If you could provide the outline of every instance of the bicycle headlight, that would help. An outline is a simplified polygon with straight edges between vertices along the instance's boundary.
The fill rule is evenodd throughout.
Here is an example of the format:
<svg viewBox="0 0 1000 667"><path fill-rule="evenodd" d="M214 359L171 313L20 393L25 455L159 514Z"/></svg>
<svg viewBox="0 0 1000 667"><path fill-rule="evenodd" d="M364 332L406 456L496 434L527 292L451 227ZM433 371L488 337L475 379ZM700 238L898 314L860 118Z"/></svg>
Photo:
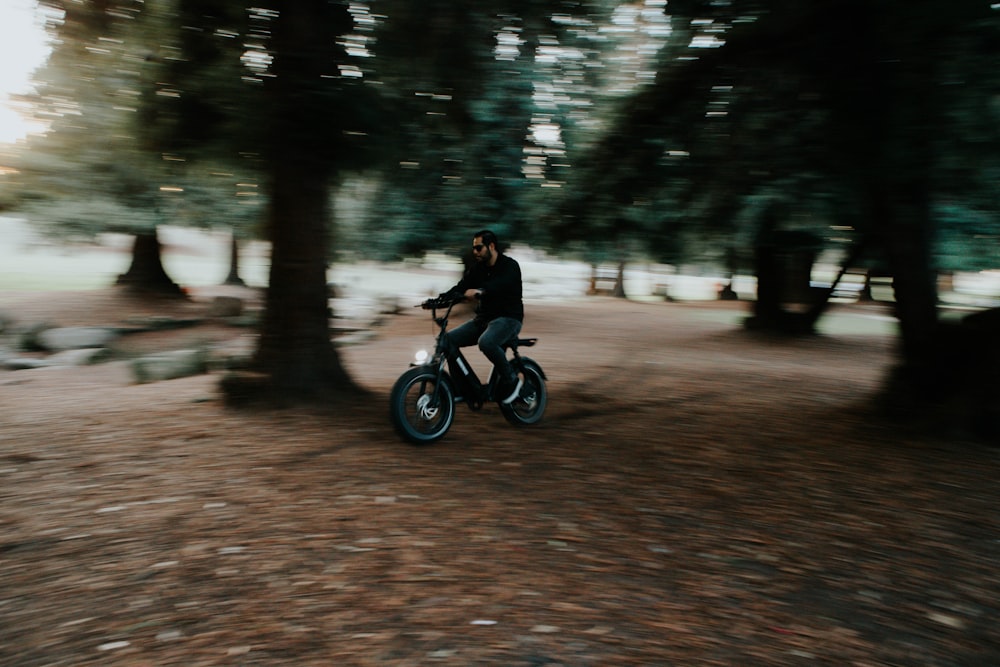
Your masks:
<svg viewBox="0 0 1000 667"><path fill-rule="evenodd" d="M429 357L429 354L427 350L421 349L416 352L415 357L415 361L417 365L422 365L426 363Z"/></svg>

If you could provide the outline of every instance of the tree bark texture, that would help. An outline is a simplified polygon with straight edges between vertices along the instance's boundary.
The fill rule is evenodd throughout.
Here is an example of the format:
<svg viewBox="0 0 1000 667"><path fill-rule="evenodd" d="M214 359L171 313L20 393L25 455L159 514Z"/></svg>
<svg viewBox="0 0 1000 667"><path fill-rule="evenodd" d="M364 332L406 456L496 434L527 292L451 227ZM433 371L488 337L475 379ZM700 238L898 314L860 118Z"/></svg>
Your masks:
<svg viewBox="0 0 1000 667"><path fill-rule="evenodd" d="M356 391L331 340L326 279L329 211L328 198L331 177L331 157L318 147L316 138L324 119L325 98L321 87L328 60L322 57L334 37L328 33L330 5L319 0L303 0L283 5L274 32L275 63L269 98L272 120L268 147L269 183L268 233L271 244L271 265L259 340L251 369L257 374L242 385L231 379L223 385L232 401L261 397L271 402L313 402Z"/></svg>
<svg viewBox="0 0 1000 667"><path fill-rule="evenodd" d="M273 388L285 397L306 399L348 389L353 385L340 361L330 336L326 276L327 255L326 251L327 185L323 175L302 168L293 162L283 162L274 167L270 219L272 251L270 274L258 347L255 357L254 369L267 375Z"/></svg>
<svg viewBox="0 0 1000 667"><path fill-rule="evenodd" d="M870 203L871 225L881 239L886 261L893 280L896 313L900 328L899 355L900 359L899 378L912 399L924 400L945 389L947 374L947 350L939 327L936 273L932 258L932 238L934 225L931 215L932 174L934 159L933 138L942 116L934 90L924 82L934 80L935 63L929 55L937 52L932 42L922 45L894 41L890 30L883 38L881 60L872 71L875 77L871 110L879 140L871 164L876 168L870 172Z"/></svg>

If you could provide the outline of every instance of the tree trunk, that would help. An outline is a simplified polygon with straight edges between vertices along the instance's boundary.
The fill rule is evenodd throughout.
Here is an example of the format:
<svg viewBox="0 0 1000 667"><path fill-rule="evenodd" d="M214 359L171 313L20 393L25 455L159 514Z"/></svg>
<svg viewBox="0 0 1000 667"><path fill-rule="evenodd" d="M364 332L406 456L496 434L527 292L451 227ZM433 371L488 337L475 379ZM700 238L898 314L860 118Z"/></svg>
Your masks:
<svg viewBox="0 0 1000 667"><path fill-rule="evenodd" d="M807 301L810 297L809 276L816 252L810 247L816 242L809 235L780 229L781 221L788 215L772 207L763 215L754 246L754 265L757 282L757 298L753 305L753 314L744 324L751 329L785 334L800 335L813 333L815 321L810 318L808 312L794 312L786 309L787 303Z"/></svg>
<svg viewBox="0 0 1000 667"><path fill-rule="evenodd" d="M292 160L274 165L269 220L272 249L271 266L259 341L252 368L265 376L269 395L293 401L323 400L333 394L353 390L354 386L342 365L330 336L326 279L328 199L327 184L321 173L305 168Z"/></svg>
<svg viewBox="0 0 1000 667"><path fill-rule="evenodd" d="M146 293L169 296L184 296L184 290L172 280L166 272L162 264L161 255L161 245L159 241L157 229L137 233L134 240L131 264L126 273L119 275L116 284L125 286L133 290Z"/></svg>
<svg viewBox="0 0 1000 667"><path fill-rule="evenodd" d="M757 281L757 295L753 307L753 328L772 329L776 327L782 312L780 297L780 272L776 255L776 250L771 243L758 241L755 247L755 273Z"/></svg>
<svg viewBox="0 0 1000 667"><path fill-rule="evenodd" d="M936 275L931 262L929 236L931 225L929 210L921 188L909 190L904 198L895 200L890 220L886 227L886 252L893 279L896 313L900 328L898 363L891 371L881 397L881 405L891 416L923 433L932 432L951 435L960 432L1000 445L1000 399L996 389L1000 358L995 351L1000 319L995 312L985 311L956 322L941 321L938 316Z"/></svg>
<svg viewBox="0 0 1000 667"><path fill-rule="evenodd" d="M230 403L262 401L266 404L317 402L326 403L338 396L354 396L360 391L350 379L330 338L326 276L329 216L328 191L331 180L332 157L319 147L317 137L328 109L320 83L325 81L327 60L325 56L332 43L330 11L347 12L339 5L332 5L320 0L303 0L283 6L273 30L274 76L267 82L272 112L268 150L269 185L268 233L271 244L271 265L258 346L251 365L252 374L229 376L222 384Z"/></svg>
<svg viewBox="0 0 1000 667"><path fill-rule="evenodd" d="M816 298L807 315L810 326L814 327L822 315L830 305L830 301L838 285L853 266L857 264L866 251L870 241L870 237L866 235L854 243L844 260L841 268L837 275L828 288L818 293ZM866 272L865 287L868 294L868 300L871 300L870 285L870 272Z"/></svg>
<svg viewBox="0 0 1000 667"><path fill-rule="evenodd" d="M245 282L241 277L239 271L239 247L237 235L234 229L231 233L230 258L230 264L229 273L224 282L225 285L245 286Z"/></svg>
<svg viewBox="0 0 1000 667"><path fill-rule="evenodd" d="M614 297L623 299L627 298L624 286L624 275L626 263L624 260L619 261L616 282L613 293Z"/></svg>
<svg viewBox="0 0 1000 667"><path fill-rule="evenodd" d="M936 276L931 257L933 228L930 197L934 159L933 138L941 119L937 91L925 82L934 80L935 60L929 55L939 51L931 44L896 43L890 34L885 38L883 60L878 66L877 97L871 102L879 136L879 149L871 163L879 168L870 175L871 191L869 195L873 228L879 230L889 271L892 276L896 315L900 326L899 353L900 364L890 379L889 391L896 394L893 398L905 404L924 403L944 391L949 391L947 355L954 351L941 344L942 331L939 326Z"/></svg>
<svg viewBox="0 0 1000 667"><path fill-rule="evenodd" d="M906 403L923 402L931 399L949 384L944 378L947 374L946 351L939 343L936 281L930 258L930 218L929 205L921 188L907 189L905 197L892 197L892 203L884 206L882 215L885 253L893 282L896 315L900 326L899 353L899 364L889 390L897 393L896 397Z"/></svg>
<svg viewBox="0 0 1000 667"><path fill-rule="evenodd" d="M886 251L893 280L896 314L900 323L902 359L915 366L924 366L932 362L935 347L934 340L938 321L936 280L930 257L930 235L929 207L920 192L911 192L909 201L896 201L889 216L890 220L886 226Z"/></svg>
<svg viewBox="0 0 1000 667"><path fill-rule="evenodd" d="M874 298L872 290L872 270L869 268L865 270L863 286L858 295L858 301L861 303L870 303L874 301Z"/></svg>
<svg viewBox="0 0 1000 667"><path fill-rule="evenodd" d="M894 36L916 34L904 27L884 26L888 49L878 65L885 76L878 87L880 98L873 99L871 109L884 116L880 129L882 152L872 163L879 169L871 180L876 187L871 197L873 222L879 226L893 285L896 313L900 325L899 364L892 372L883 395L887 406L897 416L921 429L936 428L951 434L956 427L1000 438L1000 407L982 390L996 383L996 357L991 353L994 342L988 315L958 324L939 320L937 275L932 256L933 219L931 210L936 149L934 141L944 118L939 89L926 82L937 80L935 54L942 52L937 37L947 33L937 29L925 34L923 39L892 42ZM916 17L931 9L930 1L906 14ZM969 406L978 402L980 407L971 416Z"/></svg>
<svg viewBox="0 0 1000 667"><path fill-rule="evenodd" d="M727 281L717 290L717 298L720 300L730 301L740 299L734 288L734 282L738 269L737 253L735 248L731 246L727 249L726 256L726 261Z"/></svg>

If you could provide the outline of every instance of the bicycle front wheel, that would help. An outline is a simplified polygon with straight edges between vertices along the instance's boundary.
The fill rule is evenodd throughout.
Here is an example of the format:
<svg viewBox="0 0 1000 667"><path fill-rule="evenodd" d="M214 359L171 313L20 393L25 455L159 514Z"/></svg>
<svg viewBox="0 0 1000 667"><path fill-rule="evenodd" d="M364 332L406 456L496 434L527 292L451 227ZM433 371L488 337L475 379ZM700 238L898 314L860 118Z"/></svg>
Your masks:
<svg viewBox="0 0 1000 667"><path fill-rule="evenodd" d="M397 434L409 442L416 444L428 444L443 437L453 422L455 410L453 391L448 381L444 380L433 370L418 367L409 370L398 379L393 387L390 397L390 417Z"/></svg>

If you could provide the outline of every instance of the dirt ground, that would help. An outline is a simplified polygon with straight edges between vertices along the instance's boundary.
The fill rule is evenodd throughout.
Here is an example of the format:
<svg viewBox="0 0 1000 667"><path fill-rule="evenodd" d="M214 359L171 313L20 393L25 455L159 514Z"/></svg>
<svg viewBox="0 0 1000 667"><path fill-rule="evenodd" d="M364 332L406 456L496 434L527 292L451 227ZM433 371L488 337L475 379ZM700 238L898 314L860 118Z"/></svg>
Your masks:
<svg viewBox="0 0 1000 667"><path fill-rule="evenodd" d="M1000 518L1000 449L884 423L870 413L871 398L891 362L893 339L868 326L885 313L855 306L836 309L840 332L799 340L772 340L740 329L745 303L638 303L599 298L585 301L529 304L525 334L541 338L530 354L549 375L550 404L543 423L530 429L509 426L494 405L475 413L461 405L452 431L438 444L416 448L397 439L387 419L387 393L418 347L431 344L433 331L425 312L414 309L386 320L369 342L341 348L344 362L371 395L361 407L236 413L221 406L217 373L138 386L131 381L127 356L230 338L253 344L249 330L216 324L124 339L111 362L91 367L0 371L0 666L380 665L1000 665ZM24 321L114 325L144 312L181 316L199 312L203 302L140 304L111 291L0 296L0 308Z"/></svg>

